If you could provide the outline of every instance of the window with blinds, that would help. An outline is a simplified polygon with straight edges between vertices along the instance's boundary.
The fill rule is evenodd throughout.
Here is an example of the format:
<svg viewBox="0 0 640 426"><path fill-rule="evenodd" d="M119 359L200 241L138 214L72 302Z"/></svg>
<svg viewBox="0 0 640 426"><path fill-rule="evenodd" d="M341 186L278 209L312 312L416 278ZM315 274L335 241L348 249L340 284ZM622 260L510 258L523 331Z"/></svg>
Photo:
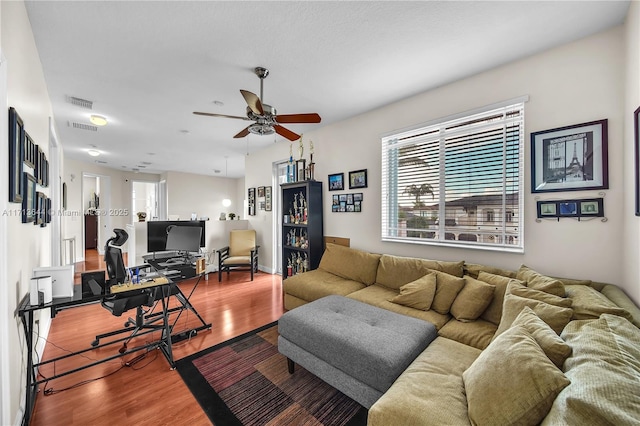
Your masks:
<svg viewBox="0 0 640 426"><path fill-rule="evenodd" d="M523 189L524 133L524 100L518 100L460 116L454 117L382 137L382 240L515 251L523 252L523 201L520 195Z"/></svg>

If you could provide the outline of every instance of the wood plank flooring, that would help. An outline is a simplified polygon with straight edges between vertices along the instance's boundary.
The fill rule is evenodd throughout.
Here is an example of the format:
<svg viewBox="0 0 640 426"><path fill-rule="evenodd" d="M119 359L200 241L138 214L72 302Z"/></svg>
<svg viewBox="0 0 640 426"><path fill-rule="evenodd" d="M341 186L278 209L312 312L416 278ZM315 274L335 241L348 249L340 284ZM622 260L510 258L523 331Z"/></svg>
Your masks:
<svg viewBox="0 0 640 426"><path fill-rule="evenodd" d="M136 353L49 382L40 386L31 422L32 426L137 424L152 425L206 425L211 423L176 372L169 369L167 361L159 350L152 350L142 360L130 366L122 366L125 361L133 359ZM209 275L209 279L200 281L190 301L205 321L212 323L212 329L199 332L196 336L173 345L174 359L179 359L278 319L283 314L281 276L259 272L251 282L248 272L232 272L228 277L224 273L222 282L218 283L217 273ZM61 311L53 320L42 359L50 359L72 350L87 348L97 333L111 331L122 327L127 317L135 315L134 309L116 318L97 303ZM74 357L43 366L39 370L45 377L55 371L88 363L95 359L118 353L119 343L85 353L86 357ZM82 271L104 269L104 264L94 250L88 250L85 262L76 265L76 283ZM192 312L184 312L176 325L175 333L201 324ZM182 291L188 295L196 280L189 280L179 284ZM160 332L154 332L138 339L157 339ZM43 396L43 389L53 389L53 394Z"/></svg>

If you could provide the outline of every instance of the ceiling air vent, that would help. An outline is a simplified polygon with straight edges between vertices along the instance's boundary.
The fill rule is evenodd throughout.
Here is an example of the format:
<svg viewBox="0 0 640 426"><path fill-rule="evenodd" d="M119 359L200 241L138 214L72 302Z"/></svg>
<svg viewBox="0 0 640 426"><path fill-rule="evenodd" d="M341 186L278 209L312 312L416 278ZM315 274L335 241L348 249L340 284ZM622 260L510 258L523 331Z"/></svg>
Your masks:
<svg viewBox="0 0 640 426"><path fill-rule="evenodd" d="M67 102L80 107L88 109L92 109L92 106L93 102L91 101L75 97L69 96L66 97Z"/></svg>
<svg viewBox="0 0 640 426"><path fill-rule="evenodd" d="M77 129L92 131L97 131L98 127L93 125L75 122L68 122L68 126Z"/></svg>

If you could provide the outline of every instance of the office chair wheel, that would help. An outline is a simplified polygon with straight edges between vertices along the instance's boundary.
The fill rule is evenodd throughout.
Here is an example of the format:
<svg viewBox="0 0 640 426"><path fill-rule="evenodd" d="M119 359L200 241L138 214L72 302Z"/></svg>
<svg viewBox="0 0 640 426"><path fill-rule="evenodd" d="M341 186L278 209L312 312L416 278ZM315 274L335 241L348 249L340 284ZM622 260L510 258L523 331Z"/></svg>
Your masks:
<svg viewBox="0 0 640 426"><path fill-rule="evenodd" d="M124 323L124 327L128 327L133 324L128 323L130 322L128 321Z"/></svg>
<svg viewBox="0 0 640 426"><path fill-rule="evenodd" d="M99 339L97 339L91 342L91 346L95 347L98 346L99 342Z"/></svg>

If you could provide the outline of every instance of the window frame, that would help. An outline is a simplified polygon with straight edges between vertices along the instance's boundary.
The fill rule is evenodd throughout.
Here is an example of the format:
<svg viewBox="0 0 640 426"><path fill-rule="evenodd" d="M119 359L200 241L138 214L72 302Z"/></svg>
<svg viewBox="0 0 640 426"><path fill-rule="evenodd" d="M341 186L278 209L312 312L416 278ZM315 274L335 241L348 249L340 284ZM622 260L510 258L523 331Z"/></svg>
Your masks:
<svg viewBox="0 0 640 426"><path fill-rule="evenodd" d="M496 251L524 253L524 196L525 104L528 100L528 95L512 99L434 120L381 135L381 147L382 151L381 170L382 179L381 192L381 237L382 241ZM502 150L503 160L502 168L503 178L502 182L503 188L517 188L516 192L504 190L499 195L502 205L486 207L479 205L474 206L477 220L486 224L485 208L494 208L493 223L500 227L500 231L495 233L497 238L487 232L487 239L493 241L497 239L499 243L472 241L473 234L464 229L460 231L464 238L457 240L451 240L451 231L446 222L451 220L446 215L447 199L445 176L445 154L451 155L452 148L444 143L449 136L444 134L446 129L450 133L451 126L461 122L473 120L474 116L486 117L502 111L503 117L499 120L505 127ZM426 234L433 228L436 233L434 237L399 235L399 221L402 213L398 202L401 176L398 169L400 165L399 151L403 144L410 146L410 142L399 142L421 137L425 135L432 140L439 137L438 149L427 148L432 156L437 152L438 160L438 188L434 188L436 201L430 209L437 210L437 218L445 218L445 223L436 222L435 227L417 234ZM518 150L510 161L517 156L517 165L507 165L508 141L512 148L517 145ZM506 134L507 129L514 123L519 127L517 138L510 139ZM505 112L511 109L519 109L521 113L516 121L505 116ZM506 171L518 172L517 178L507 177ZM477 236L481 237L485 230L478 227ZM518 238L516 244L509 244L514 238ZM473 124L467 126L473 132ZM510 204L505 201L512 196ZM418 142L416 146L422 143L426 146L426 142Z"/></svg>

